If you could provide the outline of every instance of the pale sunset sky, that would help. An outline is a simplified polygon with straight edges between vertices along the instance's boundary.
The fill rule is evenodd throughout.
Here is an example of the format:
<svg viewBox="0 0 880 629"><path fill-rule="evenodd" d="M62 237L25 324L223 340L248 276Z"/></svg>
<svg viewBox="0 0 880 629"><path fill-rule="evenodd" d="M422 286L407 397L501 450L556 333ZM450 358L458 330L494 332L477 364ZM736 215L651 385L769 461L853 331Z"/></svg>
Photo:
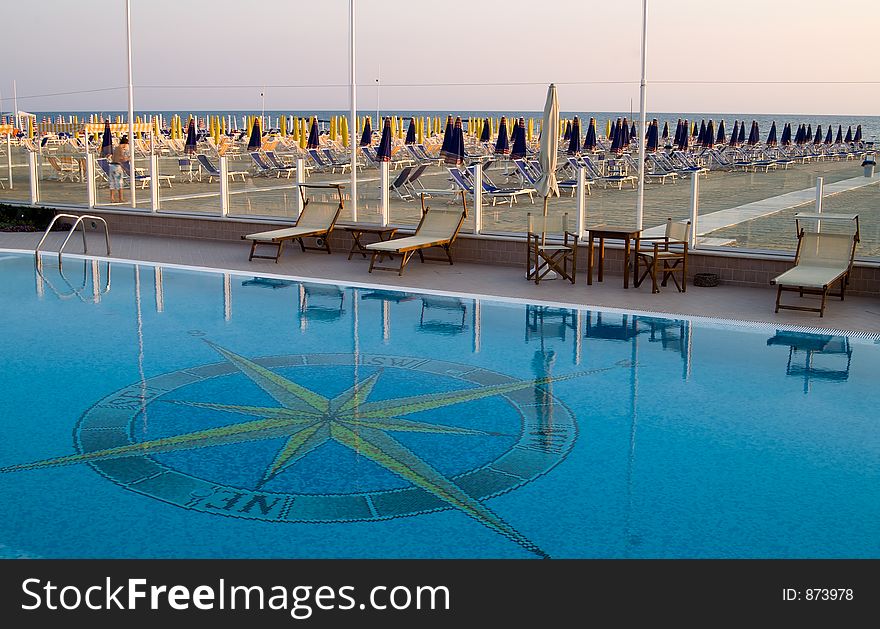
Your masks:
<svg viewBox="0 0 880 629"><path fill-rule="evenodd" d="M381 109L422 110L541 110L549 81L558 83L562 111L629 111L631 103L638 109L641 0L594 1L590 0L357 0L357 68L360 110L375 108L379 76ZM736 0L648 0L648 110L653 112L788 113L880 115L880 66L877 61L880 5L876 0ZM266 110L348 109L348 0L254 0L132 0L135 108L139 110L260 109L263 85ZM36 0L17 9L24 20L4 30L0 84L3 111L12 111L12 82L16 80L20 109L28 111L102 111L127 108L125 89L101 90L126 86L124 0Z"/></svg>

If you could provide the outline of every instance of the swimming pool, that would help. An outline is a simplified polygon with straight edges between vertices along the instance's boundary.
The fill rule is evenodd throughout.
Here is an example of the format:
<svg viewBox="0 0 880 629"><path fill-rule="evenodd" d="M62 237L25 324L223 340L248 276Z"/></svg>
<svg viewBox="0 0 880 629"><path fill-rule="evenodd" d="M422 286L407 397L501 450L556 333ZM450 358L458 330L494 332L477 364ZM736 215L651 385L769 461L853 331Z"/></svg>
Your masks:
<svg viewBox="0 0 880 629"><path fill-rule="evenodd" d="M32 256L0 252L0 429L4 438L0 454L0 557L255 557L555 557L880 557L880 444L876 386L880 348L874 338L702 320L384 290L68 257L62 274L52 256L37 273Z"/></svg>

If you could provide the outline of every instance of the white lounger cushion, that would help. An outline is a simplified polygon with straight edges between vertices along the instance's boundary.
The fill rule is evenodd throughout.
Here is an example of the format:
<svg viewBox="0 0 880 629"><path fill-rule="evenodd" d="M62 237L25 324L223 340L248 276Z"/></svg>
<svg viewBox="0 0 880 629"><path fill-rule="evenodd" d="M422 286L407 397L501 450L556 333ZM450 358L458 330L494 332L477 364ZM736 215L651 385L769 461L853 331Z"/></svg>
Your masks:
<svg viewBox="0 0 880 629"><path fill-rule="evenodd" d="M823 289L849 271L853 253L853 236L840 234L804 233L800 245L797 265L773 279L770 283L786 286Z"/></svg>
<svg viewBox="0 0 880 629"><path fill-rule="evenodd" d="M295 238L316 232L321 232L327 229L323 229L310 227L293 227L268 231L251 234L244 236L245 239L259 241L268 241Z"/></svg>

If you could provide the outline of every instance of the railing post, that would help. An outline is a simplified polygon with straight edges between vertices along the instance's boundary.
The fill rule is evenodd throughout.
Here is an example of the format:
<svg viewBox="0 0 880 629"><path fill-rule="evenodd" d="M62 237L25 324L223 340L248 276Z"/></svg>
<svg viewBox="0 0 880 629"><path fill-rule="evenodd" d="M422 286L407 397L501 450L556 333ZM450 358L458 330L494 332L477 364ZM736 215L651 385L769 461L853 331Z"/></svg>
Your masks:
<svg viewBox="0 0 880 629"><path fill-rule="evenodd" d="M691 224L689 248L696 249L696 243L697 227L699 208L699 171L692 171L691 178L692 183L691 190L690 217Z"/></svg>
<svg viewBox="0 0 880 629"><path fill-rule="evenodd" d="M95 207L96 203L95 169L95 156L91 153L86 153L86 167L84 175L86 177L87 197L87 204L90 209Z"/></svg>
<svg viewBox="0 0 880 629"><path fill-rule="evenodd" d="M156 213L160 208L159 179L159 171L158 156L153 153L149 156L150 164L150 206L151 212Z"/></svg>
<svg viewBox="0 0 880 629"><path fill-rule="evenodd" d="M480 234L482 230L482 199L483 177L483 166L481 162L477 162L474 166L473 181L473 187L474 191L473 200L474 222L474 234Z"/></svg>
<svg viewBox="0 0 880 629"><path fill-rule="evenodd" d="M28 166L30 190L30 199L31 205L36 205L39 201L38 173L37 160L37 155L35 152L28 150Z"/></svg>
<svg viewBox="0 0 880 629"><path fill-rule="evenodd" d="M379 180L380 192L380 210L381 224L383 227L389 225L389 168L390 164L386 161L382 161L379 166L380 176Z"/></svg>
<svg viewBox="0 0 880 629"><path fill-rule="evenodd" d="M220 203L221 201L220 211L221 217L225 218L228 216L229 204L229 197L228 164L228 157L221 155L219 159L220 183Z"/></svg>
<svg viewBox="0 0 880 629"><path fill-rule="evenodd" d="M580 166L577 170L576 200L577 206L577 221L576 232L579 238L585 237L586 224L585 186L586 176L586 167Z"/></svg>
<svg viewBox="0 0 880 629"><path fill-rule="evenodd" d="M11 138L11 134L7 134L6 137L7 169L8 171L8 182L10 190L14 189L13 178L12 151Z"/></svg>
<svg viewBox="0 0 880 629"><path fill-rule="evenodd" d="M297 186L296 190L297 218L302 213L303 207L303 199L301 186L305 183L306 176L305 159L300 157L296 159L296 182Z"/></svg>
<svg viewBox="0 0 880 629"><path fill-rule="evenodd" d="M817 214L821 214L823 207L824 185L824 177L817 177L816 186L816 193L815 210ZM821 233L821 220L817 220L816 231Z"/></svg>

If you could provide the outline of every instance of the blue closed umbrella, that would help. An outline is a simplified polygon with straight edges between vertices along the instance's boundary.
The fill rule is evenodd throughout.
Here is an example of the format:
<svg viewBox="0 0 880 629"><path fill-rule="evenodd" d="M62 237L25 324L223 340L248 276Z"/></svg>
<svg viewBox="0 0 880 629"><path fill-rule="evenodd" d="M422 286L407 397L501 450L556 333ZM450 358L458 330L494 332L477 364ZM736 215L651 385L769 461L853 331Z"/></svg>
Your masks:
<svg viewBox="0 0 880 629"><path fill-rule="evenodd" d="M822 143L823 136L821 124L820 123L817 127L814 137L813 142L814 145L818 145Z"/></svg>
<svg viewBox="0 0 880 629"><path fill-rule="evenodd" d="M701 123L697 135L696 144L699 146L705 146L706 126L705 120L701 120Z"/></svg>
<svg viewBox="0 0 880 629"><path fill-rule="evenodd" d="M792 142L791 137L791 128L789 123L785 123L781 136L781 142L782 146L790 146Z"/></svg>
<svg viewBox="0 0 880 629"><path fill-rule="evenodd" d="M189 155L195 154L197 145L197 140L194 121L191 117L187 129L187 131L184 152Z"/></svg>
<svg viewBox="0 0 880 629"><path fill-rule="evenodd" d="M581 138L579 117L575 116L572 125L570 136L570 141L567 153L569 155L578 155L580 151Z"/></svg>
<svg viewBox="0 0 880 629"><path fill-rule="evenodd" d="M839 125L835 141L834 143L837 144L841 144L843 141L842 129L842 125Z"/></svg>
<svg viewBox="0 0 880 629"><path fill-rule="evenodd" d="M731 147L735 147L738 145L739 131L739 122L735 120L733 129L730 138L729 144Z"/></svg>
<svg viewBox="0 0 880 629"><path fill-rule="evenodd" d="M619 118L615 124L612 130L612 143L610 149L611 153L612 152L618 153L622 151L622 145L621 122Z"/></svg>
<svg viewBox="0 0 880 629"><path fill-rule="evenodd" d="M509 136L507 126L506 117L502 116L498 128L498 136L495 144L494 151L497 154L509 154L510 152Z"/></svg>
<svg viewBox="0 0 880 629"><path fill-rule="evenodd" d="M510 155L512 159L521 159L525 157L527 153L526 138L526 132L523 118L520 118L514 128L511 151Z"/></svg>
<svg viewBox="0 0 880 629"><path fill-rule="evenodd" d="M257 151L261 149L262 142L261 139L262 136L260 126L259 118L255 118L249 139L247 150L250 151Z"/></svg>
<svg viewBox="0 0 880 629"><path fill-rule="evenodd" d="M364 124L364 128L361 139L359 144L361 147L368 146L372 146L372 134L371 121L369 117L366 117Z"/></svg>
<svg viewBox="0 0 880 629"><path fill-rule="evenodd" d="M664 121L664 125L662 133L662 138L664 141L668 141L669 135L668 121Z"/></svg>
<svg viewBox="0 0 880 629"><path fill-rule="evenodd" d="M390 162L391 160L391 123L390 118L386 117L384 121L381 139L376 153L379 161Z"/></svg>
<svg viewBox="0 0 880 629"><path fill-rule="evenodd" d="M636 125L634 121L633 120L631 127L629 135L629 139L630 141L634 140L637 136Z"/></svg>
<svg viewBox="0 0 880 629"><path fill-rule="evenodd" d="M717 136L715 140L717 144L725 144L727 140L725 131L724 122L722 119L719 123Z"/></svg>
<svg viewBox="0 0 880 629"><path fill-rule="evenodd" d="M412 145L416 143L416 124L414 118L411 117L405 140L405 144Z"/></svg>
<svg viewBox="0 0 880 629"><path fill-rule="evenodd" d="M756 120L753 120L750 130L749 136L747 141L748 145L753 146L757 145L759 141L759 126Z"/></svg>
<svg viewBox="0 0 880 629"><path fill-rule="evenodd" d="M103 133L102 142L100 153L100 157L109 157L113 153L112 136L109 120L105 120L105 125Z"/></svg>
<svg viewBox="0 0 880 629"><path fill-rule="evenodd" d="M680 145L680 140L683 127L683 121L679 118L676 127L674 136L673 143L676 147Z"/></svg>
<svg viewBox="0 0 880 629"><path fill-rule="evenodd" d="M847 143L852 143L853 139L852 128L853 127L849 126L847 131L846 136L844 141Z"/></svg>
<svg viewBox="0 0 880 629"><path fill-rule="evenodd" d="M570 140L571 134L572 125L571 121L567 121L564 131L563 137L563 141L567 141Z"/></svg>
<svg viewBox="0 0 880 629"><path fill-rule="evenodd" d="M591 117L585 136L583 147L584 150L590 152L594 151L597 145L596 119Z"/></svg>
<svg viewBox="0 0 880 629"><path fill-rule="evenodd" d="M649 152L656 152L659 147L659 123L655 118L649 126L646 141L646 150Z"/></svg>
<svg viewBox="0 0 880 629"><path fill-rule="evenodd" d="M833 144L833 130L831 125L829 125L826 135L824 139L824 144L829 145Z"/></svg>
<svg viewBox="0 0 880 629"><path fill-rule="evenodd" d="M805 143L809 142L813 140L813 135L812 128L811 124L808 124L806 128L805 139L804 137Z"/></svg>
<svg viewBox="0 0 880 629"><path fill-rule="evenodd" d="M775 121L773 121L766 141L766 146L770 147L774 147L778 145L777 136L777 130Z"/></svg>
<svg viewBox="0 0 880 629"><path fill-rule="evenodd" d="M740 125L740 129L739 133L738 142L740 145L744 144L746 139L745 132L745 124L744 120L742 120Z"/></svg>
<svg viewBox="0 0 880 629"><path fill-rule="evenodd" d="M698 140L699 138L699 127L695 122L693 125L691 133L690 132L691 137Z"/></svg>
<svg viewBox="0 0 880 629"><path fill-rule="evenodd" d="M317 118L313 116L312 122L307 140L307 149L315 149L319 148L319 133L318 129Z"/></svg>
<svg viewBox="0 0 880 629"><path fill-rule="evenodd" d="M447 119L444 131L440 152L445 159L450 152L451 145L453 138L453 122L451 114Z"/></svg>
<svg viewBox="0 0 880 629"><path fill-rule="evenodd" d="M491 141L491 135L490 131L491 123L489 118L485 118L480 138L480 142L487 142Z"/></svg>
<svg viewBox="0 0 880 629"><path fill-rule="evenodd" d="M715 140L714 133L715 135L714 122L710 119L706 127L705 132L703 138L703 146L707 148L713 148Z"/></svg>
<svg viewBox="0 0 880 629"><path fill-rule="evenodd" d="M858 124L855 133L853 137L853 142L859 143L862 139L862 128L861 124Z"/></svg>
<svg viewBox="0 0 880 629"><path fill-rule="evenodd" d="M454 146L457 158L457 163L462 163L466 160L466 155L463 130L461 117L457 117L454 129L454 138L455 144Z"/></svg>

